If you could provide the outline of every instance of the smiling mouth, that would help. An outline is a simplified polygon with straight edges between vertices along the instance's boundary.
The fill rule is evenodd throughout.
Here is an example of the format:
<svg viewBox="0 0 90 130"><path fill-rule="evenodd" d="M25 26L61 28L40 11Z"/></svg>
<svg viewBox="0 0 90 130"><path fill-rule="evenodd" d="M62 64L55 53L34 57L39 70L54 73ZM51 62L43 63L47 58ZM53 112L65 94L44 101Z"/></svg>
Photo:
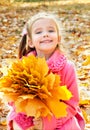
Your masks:
<svg viewBox="0 0 90 130"><path fill-rule="evenodd" d="M39 43L51 43L53 41L51 40L44 40Z"/></svg>

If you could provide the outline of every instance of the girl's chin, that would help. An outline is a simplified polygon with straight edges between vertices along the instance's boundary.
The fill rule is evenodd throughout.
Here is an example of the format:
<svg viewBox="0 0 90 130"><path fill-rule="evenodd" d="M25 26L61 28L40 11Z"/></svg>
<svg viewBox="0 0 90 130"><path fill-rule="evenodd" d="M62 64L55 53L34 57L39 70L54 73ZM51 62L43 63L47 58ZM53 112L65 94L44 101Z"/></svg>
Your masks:
<svg viewBox="0 0 90 130"><path fill-rule="evenodd" d="M42 49L46 49L45 50L54 48L52 44L44 44L40 45L41 50Z"/></svg>

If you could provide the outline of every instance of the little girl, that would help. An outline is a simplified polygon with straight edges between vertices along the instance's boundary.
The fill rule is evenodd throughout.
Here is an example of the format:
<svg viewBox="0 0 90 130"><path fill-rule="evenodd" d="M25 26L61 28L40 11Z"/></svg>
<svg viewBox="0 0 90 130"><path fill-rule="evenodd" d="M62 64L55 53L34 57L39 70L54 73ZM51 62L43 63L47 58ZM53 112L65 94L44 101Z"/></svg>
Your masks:
<svg viewBox="0 0 90 130"><path fill-rule="evenodd" d="M19 58L22 58L22 56L34 55L37 57L45 57L46 60L49 67L50 71L59 75L60 75L61 80L61 84L59 85L66 85L69 90L72 94L73 96L69 101L65 101L65 102L67 105L67 113L68 113L66 117L64 117L56 119L54 115L52 117L49 121L47 117L41 117L37 119L31 118L33 117L28 117L23 113L16 113L15 111L14 104L10 104L12 108L12 109L8 115L7 119L8 123L8 130L84 130L85 126L85 123L83 118L78 104L79 104L79 96L77 80L75 68L74 64L65 57L62 51L60 45L61 47L62 39L61 35L62 30L60 24L60 20L58 24L56 17L48 13L38 13L30 18L30 19L26 24L23 34L23 35L19 48Z"/></svg>

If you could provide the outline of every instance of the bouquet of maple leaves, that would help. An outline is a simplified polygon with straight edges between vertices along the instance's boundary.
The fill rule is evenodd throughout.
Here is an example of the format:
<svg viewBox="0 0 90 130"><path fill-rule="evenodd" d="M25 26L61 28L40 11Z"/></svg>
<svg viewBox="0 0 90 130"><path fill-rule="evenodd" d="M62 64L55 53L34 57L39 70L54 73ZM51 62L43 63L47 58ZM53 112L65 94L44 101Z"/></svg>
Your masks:
<svg viewBox="0 0 90 130"><path fill-rule="evenodd" d="M0 80L0 92L3 92L4 98L7 102L14 102L17 114L19 112L24 112L28 116L40 117L41 116L43 117L48 116L52 116L52 114L54 114L56 118L62 117L66 116L67 113L67 109L66 111L67 106L63 101L69 100L72 96L71 92L68 90L66 86L60 86L60 76L51 72L49 72L49 69L47 64L44 58L38 58L34 56L27 56L29 57L24 57L21 59L17 59L12 65L10 69L9 67L8 73L7 75L2 77Z"/></svg>

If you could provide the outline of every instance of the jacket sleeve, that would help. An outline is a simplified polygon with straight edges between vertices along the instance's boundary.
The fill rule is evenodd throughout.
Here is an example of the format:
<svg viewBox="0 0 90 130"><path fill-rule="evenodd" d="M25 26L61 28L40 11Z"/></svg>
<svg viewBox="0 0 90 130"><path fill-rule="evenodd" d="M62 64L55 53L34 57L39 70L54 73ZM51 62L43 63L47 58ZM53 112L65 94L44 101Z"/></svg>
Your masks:
<svg viewBox="0 0 90 130"><path fill-rule="evenodd" d="M67 86L67 87L69 90L69 92L70 90L73 96L71 99L71 100L65 102L69 105L71 106L69 107L73 107L71 108L76 109L79 102L79 97L78 84L76 70L74 64L70 61L68 61L65 67L62 71L63 71L62 74L63 74L62 79L62 84Z"/></svg>
<svg viewBox="0 0 90 130"><path fill-rule="evenodd" d="M67 108L67 113L68 111L67 116L68 117L62 117L64 118L57 119L57 128L60 128L61 124L64 124L67 120L76 115L76 114L78 110L77 110L79 102L79 97L78 84L76 70L74 65L71 61L67 61L67 65L66 63L65 67L62 71L62 85L66 85L69 90L69 92L70 90L72 94L72 98L68 101L65 101L65 103L66 103L68 107Z"/></svg>
<svg viewBox="0 0 90 130"><path fill-rule="evenodd" d="M43 130L48 130L48 126L50 130L54 130L55 128L60 129L63 124L69 119L77 113L77 108L79 101L79 94L77 80L76 72L75 67L73 63L69 61L68 60L66 64L63 69L63 71L62 69L59 73L61 77L62 82L61 85L66 85L67 87L71 92L73 96L69 101L65 101L65 102L67 105L67 115L68 116L57 119L53 116L51 120L52 121L47 121L47 119L45 118L43 118L43 122L44 126Z"/></svg>

